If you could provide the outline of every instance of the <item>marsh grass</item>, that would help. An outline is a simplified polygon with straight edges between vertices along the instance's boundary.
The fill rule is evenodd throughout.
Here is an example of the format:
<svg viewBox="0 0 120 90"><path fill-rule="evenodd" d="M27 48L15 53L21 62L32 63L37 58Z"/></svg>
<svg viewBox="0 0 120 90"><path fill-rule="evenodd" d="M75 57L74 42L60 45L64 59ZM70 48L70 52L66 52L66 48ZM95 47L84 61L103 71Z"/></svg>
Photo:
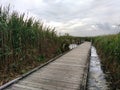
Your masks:
<svg viewBox="0 0 120 90"><path fill-rule="evenodd" d="M98 51L99 56L100 54L101 60L101 61L105 67L105 70L109 71L111 74L112 79L111 79L113 83L113 85L115 88L119 88L120 90L120 85L119 87L120 83L120 34L118 34L116 35L103 36L99 37L93 38L94 42L94 44L96 47Z"/></svg>
<svg viewBox="0 0 120 90"><path fill-rule="evenodd" d="M25 14L20 14L15 11L10 11L10 7L2 7L1 5L0 10L0 85L1 85L7 82L23 73L24 73L33 68L39 65L43 62L55 56L68 50L70 50L66 47L63 46L68 45L73 41L77 40L77 39L68 35L62 36L58 36L56 33L55 29L45 25L43 25L43 23L38 20L36 20L33 18L25 18Z"/></svg>

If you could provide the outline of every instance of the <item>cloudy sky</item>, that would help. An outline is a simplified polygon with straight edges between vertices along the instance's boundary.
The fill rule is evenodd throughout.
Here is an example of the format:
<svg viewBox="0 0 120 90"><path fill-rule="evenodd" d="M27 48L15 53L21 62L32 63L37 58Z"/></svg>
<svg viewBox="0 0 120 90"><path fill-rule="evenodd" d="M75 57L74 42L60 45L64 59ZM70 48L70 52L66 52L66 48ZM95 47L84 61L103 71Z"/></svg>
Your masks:
<svg viewBox="0 0 120 90"><path fill-rule="evenodd" d="M29 16L33 16L41 20L47 24L47 25L51 25L52 27L56 27L56 31L59 33L63 34L64 33L69 33L70 35L79 36L91 36L105 34L109 34L119 32L118 26L120 23L120 0L0 0L0 4L3 6L5 6L9 4L11 5L12 9L16 10L19 12L24 12L28 13Z"/></svg>

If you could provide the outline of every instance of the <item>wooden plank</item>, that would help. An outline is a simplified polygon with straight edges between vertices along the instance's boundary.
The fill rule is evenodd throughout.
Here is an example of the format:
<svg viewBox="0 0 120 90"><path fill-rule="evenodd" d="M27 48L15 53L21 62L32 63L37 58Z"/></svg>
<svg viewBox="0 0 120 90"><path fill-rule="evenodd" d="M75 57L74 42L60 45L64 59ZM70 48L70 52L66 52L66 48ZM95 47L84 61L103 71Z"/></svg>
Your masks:
<svg viewBox="0 0 120 90"><path fill-rule="evenodd" d="M31 74L27 77L12 85L6 89L4 90L80 90L80 85L84 85L82 83L84 78L85 70L88 66L87 66L90 48L91 47L91 43L90 42L86 42L74 49L69 52L56 60L55 61L50 63L42 68Z"/></svg>

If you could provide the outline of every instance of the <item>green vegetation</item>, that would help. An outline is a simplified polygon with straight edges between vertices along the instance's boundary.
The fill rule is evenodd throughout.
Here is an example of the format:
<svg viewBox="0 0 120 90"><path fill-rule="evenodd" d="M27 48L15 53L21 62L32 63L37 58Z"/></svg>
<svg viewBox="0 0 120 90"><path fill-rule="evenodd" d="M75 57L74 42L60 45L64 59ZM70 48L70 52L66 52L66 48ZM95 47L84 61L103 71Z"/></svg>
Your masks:
<svg viewBox="0 0 120 90"><path fill-rule="evenodd" d="M47 26L43 25L44 24L39 21L33 19L35 18L25 18L25 14L19 14L16 12L15 11L11 12L9 8L10 7L0 7L0 85L1 85L18 76L37 66L55 56L68 50L69 50L68 45L73 41L77 40L79 38L75 38L68 35L62 36L59 37L56 33L54 28L51 28Z"/></svg>
<svg viewBox="0 0 120 90"><path fill-rule="evenodd" d="M102 61L101 61L105 67L105 70L109 71L111 73L112 81L114 85L113 86L120 88L119 84L120 86L120 34L116 35L112 35L106 36L97 37L93 38L94 42L95 47L96 46L98 53L99 54Z"/></svg>

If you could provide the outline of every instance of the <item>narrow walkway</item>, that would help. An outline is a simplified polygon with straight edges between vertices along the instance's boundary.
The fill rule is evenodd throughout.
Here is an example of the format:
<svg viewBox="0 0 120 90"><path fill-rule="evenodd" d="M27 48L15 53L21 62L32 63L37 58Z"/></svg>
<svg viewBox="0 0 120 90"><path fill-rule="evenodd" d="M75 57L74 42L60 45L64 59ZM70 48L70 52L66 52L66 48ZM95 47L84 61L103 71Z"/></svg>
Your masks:
<svg viewBox="0 0 120 90"><path fill-rule="evenodd" d="M76 48L72 50L66 54L59 58L47 65L23 79L9 87L4 90L80 90L80 89L84 82L84 78L85 70L87 66L91 44L90 42L85 42ZM83 90L82 88L81 90Z"/></svg>

